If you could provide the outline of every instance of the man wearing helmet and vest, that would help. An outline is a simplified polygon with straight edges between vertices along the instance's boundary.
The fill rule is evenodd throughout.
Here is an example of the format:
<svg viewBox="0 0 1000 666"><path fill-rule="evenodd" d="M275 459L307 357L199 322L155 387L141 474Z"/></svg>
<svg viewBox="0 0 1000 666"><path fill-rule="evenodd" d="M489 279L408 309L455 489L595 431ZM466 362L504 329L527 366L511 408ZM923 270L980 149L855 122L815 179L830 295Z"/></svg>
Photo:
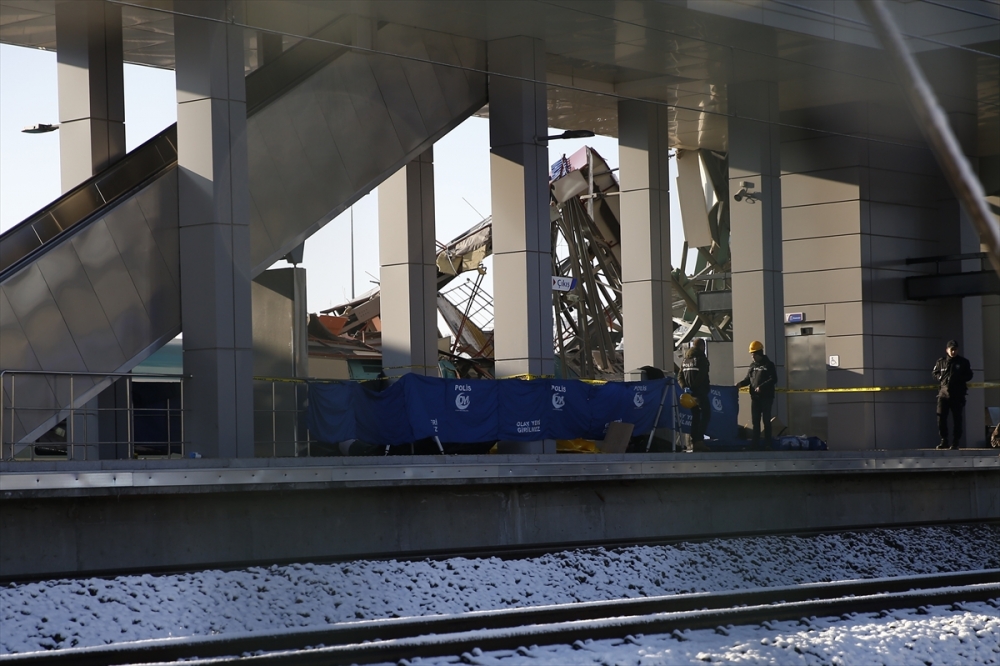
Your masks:
<svg viewBox="0 0 1000 666"><path fill-rule="evenodd" d="M678 380L679 385L693 396L696 403L690 409L692 415L691 434L692 447L700 447L704 437L711 415L710 390L709 369L710 365L705 352L705 343L703 339L696 338L686 352L682 364Z"/></svg>
<svg viewBox="0 0 1000 666"><path fill-rule="evenodd" d="M760 449L761 418L764 423L765 450L773 447L772 439L771 412L774 399L777 376L776 369L773 363L764 353L763 343L754 340L749 346L749 351L752 357L752 361L745 379L737 383L738 387L748 386L751 399L751 413L753 426L752 449Z"/></svg>

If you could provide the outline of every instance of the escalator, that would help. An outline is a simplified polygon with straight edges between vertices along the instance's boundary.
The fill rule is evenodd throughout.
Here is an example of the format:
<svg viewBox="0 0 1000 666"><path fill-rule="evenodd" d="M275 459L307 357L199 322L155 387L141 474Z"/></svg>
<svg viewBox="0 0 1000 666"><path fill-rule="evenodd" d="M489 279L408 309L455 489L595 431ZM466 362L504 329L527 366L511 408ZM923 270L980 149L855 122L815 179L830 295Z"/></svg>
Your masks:
<svg viewBox="0 0 1000 666"><path fill-rule="evenodd" d="M14 388L9 372L3 376L3 442L29 441L62 418L67 406L84 404L111 382L100 373L127 372L181 331L178 231L176 126L171 126L105 170L0 236L0 369L77 374L72 389L57 376L18 376ZM354 17L342 17L246 77L252 276L259 274L487 103L484 42L393 24L380 24L375 41L393 45L394 55L353 51L344 46L355 32ZM15 390L16 414L10 411L11 390Z"/></svg>

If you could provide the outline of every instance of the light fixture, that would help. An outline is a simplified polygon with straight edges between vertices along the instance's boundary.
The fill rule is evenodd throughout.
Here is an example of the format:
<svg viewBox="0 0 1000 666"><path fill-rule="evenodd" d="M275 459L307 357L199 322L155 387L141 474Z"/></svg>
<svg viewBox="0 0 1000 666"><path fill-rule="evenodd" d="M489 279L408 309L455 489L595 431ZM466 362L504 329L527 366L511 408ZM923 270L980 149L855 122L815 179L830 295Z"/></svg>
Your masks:
<svg viewBox="0 0 1000 666"><path fill-rule="evenodd" d="M540 143L546 143L552 140L584 138L595 137L595 132L588 130L566 130L562 134L543 137L536 137L536 141Z"/></svg>
<svg viewBox="0 0 1000 666"><path fill-rule="evenodd" d="M42 123L37 124L24 127L21 131L22 133L39 134L51 132L59 129L60 125L59 123L52 124Z"/></svg>

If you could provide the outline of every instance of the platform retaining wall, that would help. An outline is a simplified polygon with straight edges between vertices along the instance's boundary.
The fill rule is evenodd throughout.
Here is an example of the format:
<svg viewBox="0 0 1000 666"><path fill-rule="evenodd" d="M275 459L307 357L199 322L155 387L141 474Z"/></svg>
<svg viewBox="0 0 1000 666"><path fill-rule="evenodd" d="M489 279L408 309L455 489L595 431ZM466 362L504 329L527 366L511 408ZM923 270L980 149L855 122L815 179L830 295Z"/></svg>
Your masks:
<svg viewBox="0 0 1000 666"><path fill-rule="evenodd" d="M571 459L543 455L527 461L514 457L482 456L454 465L455 458L336 462L288 461L214 468L203 462L180 470L154 465L139 468L121 463L69 470L0 468L0 579L149 571L377 556L386 557L474 549L486 554L520 546L574 545L720 535L880 526L950 521L1000 520L1000 466L995 455L974 455L954 457L781 457L747 454L737 458L677 456ZM794 463L800 470L773 470ZM356 478L335 481L339 472Z"/></svg>

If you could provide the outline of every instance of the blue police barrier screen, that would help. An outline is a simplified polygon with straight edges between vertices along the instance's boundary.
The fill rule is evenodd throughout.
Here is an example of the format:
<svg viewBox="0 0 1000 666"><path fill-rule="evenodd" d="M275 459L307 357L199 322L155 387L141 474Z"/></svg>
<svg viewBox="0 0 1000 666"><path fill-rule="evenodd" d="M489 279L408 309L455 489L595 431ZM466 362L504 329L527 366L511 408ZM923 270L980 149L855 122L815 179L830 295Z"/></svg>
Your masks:
<svg viewBox="0 0 1000 666"><path fill-rule="evenodd" d="M406 404L400 415L407 415L412 425L415 437L438 436L442 442L459 442L466 443L496 441L498 437L498 391L497 382L493 380L445 379L406 374L395 384L405 386Z"/></svg>
<svg viewBox="0 0 1000 666"><path fill-rule="evenodd" d="M549 412L551 411L550 384L548 380L520 380L512 379L498 382L498 439L514 441L534 441L549 438L550 423Z"/></svg>
<svg viewBox="0 0 1000 666"><path fill-rule="evenodd" d="M610 421L620 421L633 424L633 435L641 435L649 432L654 425L664 391L672 380L660 379L640 382L611 382L591 387L591 393L587 404L590 415L590 424L584 437L588 439L603 439Z"/></svg>
<svg viewBox="0 0 1000 666"><path fill-rule="evenodd" d="M576 380L490 380L444 379L406 374L383 392L375 392L356 384L310 384L308 423L312 436L321 441L333 443L355 438L376 445L400 445L424 438L439 437L441 441L468 443L502 440L529 441L544 439L603 439L609 424L614 421L633 423L635 435L647 434L653 427L666 391L667 397L659 423L660 427L669 427L672 420L675 381L669 378L642 382L590 384Z"/></svg>
<svg viewBox="0 0 1000 666"><path fill-rule="evenodd" d="M441 418L441 440L451 442L483 442L498 440L498 382L490 380L444 379L446 386L445 403Z"/></svg>
<svg viewBox="0 0 1000 666"><path fill-rule="evenodd" d="M353 397L358 385L352 384L327 384L309 383L307 425L312 436L327 443L336 443L357 438Z"/></svg>
<svg viewBox="0 0 1000 666"><path fill-rule="evenodd" d="M545 424L547 434L546 439L568 440L585 437L591 420L589 401L592 385L576 380L563 380L554 379L546 381L549 392L546 405L547 411Z"/></svg>
<svg viewBox="0 0 1000 666"><path fill-rule="evenodd" d="M381 392L369 390L362 385L357 385L354 398L357 438L368 443L380 445L400 445L410 443L420 438L414 436L410 421L406 416L406 399L403 382L398 382Z"/></svg>
<svg viewBox="0 0 1000 666"><path fill-rule="evenodd" d="M731 386L714 386L710 387L709 399L712 415L706 433L711 439L732 439L736 437L738 429L738 388ZM692 417L689 410L677 405L677 413L681 432L690 433ZM661 417L660 423L661 427L669 427Z"/></svg>

